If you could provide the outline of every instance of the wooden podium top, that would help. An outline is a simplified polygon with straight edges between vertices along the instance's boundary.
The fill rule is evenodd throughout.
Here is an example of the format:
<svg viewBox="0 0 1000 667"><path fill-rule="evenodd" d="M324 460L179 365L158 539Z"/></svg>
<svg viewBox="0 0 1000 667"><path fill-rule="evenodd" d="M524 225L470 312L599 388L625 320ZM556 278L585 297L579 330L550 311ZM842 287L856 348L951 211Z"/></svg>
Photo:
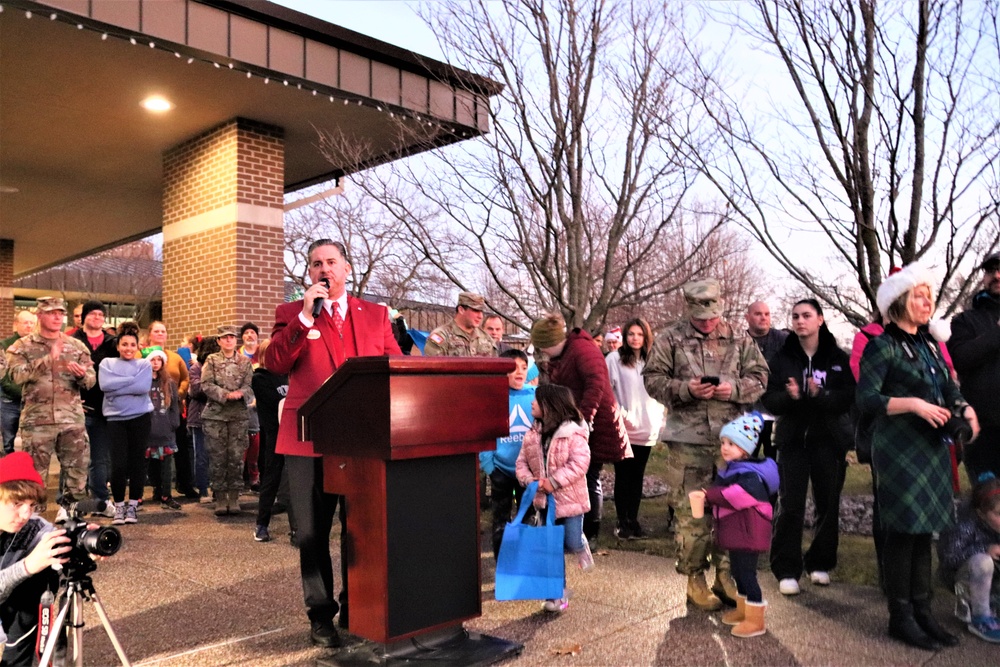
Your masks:
<svg viewBox="0 0 1000 667"><path fill-rule="evenodd" d="M507 374L515 368L513 359L484 358L383 356L349 358L298 410L300 439L313 441L316 451L327 454L397 460L483 451L495 447L495 439L509 434Z"/></svg>

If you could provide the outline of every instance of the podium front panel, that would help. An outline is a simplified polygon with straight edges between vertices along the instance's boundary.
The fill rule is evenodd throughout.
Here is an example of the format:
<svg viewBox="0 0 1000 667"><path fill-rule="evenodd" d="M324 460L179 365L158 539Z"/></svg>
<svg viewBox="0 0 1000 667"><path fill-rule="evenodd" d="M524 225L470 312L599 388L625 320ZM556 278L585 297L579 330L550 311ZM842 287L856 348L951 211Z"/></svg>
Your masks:
<svg viewBox="0 0 1000 667"><path fill-rule="evenodd" d="M474 453L436 458L386 462L386 515L389 550L388 577L388 635L395 638L408 636L425 629L447 625L477 617L481 612L480 582L479 519L477 496L477 458Z"/></svg>

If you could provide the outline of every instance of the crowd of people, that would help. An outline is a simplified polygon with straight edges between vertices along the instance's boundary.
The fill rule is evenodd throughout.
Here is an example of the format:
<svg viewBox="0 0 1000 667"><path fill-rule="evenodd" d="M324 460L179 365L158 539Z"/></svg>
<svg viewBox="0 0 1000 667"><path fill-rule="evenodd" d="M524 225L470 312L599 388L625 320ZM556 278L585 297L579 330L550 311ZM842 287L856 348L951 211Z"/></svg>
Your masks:
<svg viewBox="0 0 1000 667"><path fill-rule="evenodd" d="M803 575L815 586L830 586L837 563L840 500L850 449L863 445L872 465L878 574L889 605L888 634L913 646L934 650L959 642L931 615L931 550L937 534L942 568L955 587L961 615L973 635L1000 643L997 603L1000 598L1000 408L988 398L1000 376L1000 254L982 261L983 282L969 309L954 318L950 341L933 317L935 281L917 264L892 272L878 289L879 318L860 331L850 354L837 344L818 301L807 297L793 304L788 331L772 327L767 303L748 304L745 331L727 321L721 282L708 277L682 286L687 316L655 333L642 316L600 332L568 327L560 313L544 315L532 324L527 352L504 341L504 322L477 293L461 292L451 321L429 333L423 353L428 356L501 356L515 363L508 376L510 432L478 458L491 487L491 543L496 557L503 547L503 533L530 482L539 483L533 506L557 499L557 522L565 527L565 552L584 571L592 570L603 517L602 468L614 466L615 538L628 541L650 536L639 517L646 466L654 446L666 447L668 499L676 548L676 570L687 578L687 600L694 608L718 612L736 637L754 637L766 632L764 601L757 578L757 558L766 553L781 595L798 596ZM59 458L56 524L88 497L96 501L94 513L116 525L136 524L144 501L177 513L185 502L213 504L216 516L239 514L245 488L260 493L253 540L269 541L272 515L288 510L292 543L299 549L303 594L314 645L340 646L338 627L350 627L345 558L336 595L329 540L335 514L346 532L346 502L324 489L322 460L308 441L298 440L295 411L349 357L403 354L413 343L387 307L347 296L348 253L341 243L322 238L309 248L310 286L299 301L278 305L272 334L262 337L256 324L221 325L213 335L190 334L178 349L168 349L165 323L107 325L105 304L89 300L74 310L74 328L62 331L67 310L62 298L40 298L34 312L18 312L13 335L3 341L0 419L5 457L0 463L0 551L18 554L0 562L0 598L20 586L37 586L36 574L62 553L51 525L36 516L46 511L50 457ZM957 466L963 461L975 489L956 517ZM16 607L0 600L0 622L8 635L25 632ZM815 505L815 528L807 550L802 545L809 489ZM546 611L559 614L569 607L569 590L543 603ZM32 553L43 542L47 557Z"/></svg>

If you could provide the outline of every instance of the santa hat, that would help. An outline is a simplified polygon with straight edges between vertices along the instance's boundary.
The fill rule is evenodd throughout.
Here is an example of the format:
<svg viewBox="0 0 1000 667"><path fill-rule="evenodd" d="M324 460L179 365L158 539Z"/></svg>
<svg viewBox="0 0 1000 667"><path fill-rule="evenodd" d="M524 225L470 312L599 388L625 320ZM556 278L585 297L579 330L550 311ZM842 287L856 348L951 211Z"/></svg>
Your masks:
<svg viewBox="0 0 1000 667"><path fill-rule="evenodd" d="M0 484L15 481L27 481L36 483L41 486L45 486L40 475L35 468L32 456L26 452L22 451L18 451L7 455L0 459Z"/></svg>
<svg viewBox="0 0 1000 667"><path fill-rule="evenodd" d="M878 289L876 301L884 321L889 321L888 310L892 303L915 287L922 285L928 286L933 300L934 288L934 278L928 270L918 264L914 263L901 268L893 268ZM951 331L949 321L939 319L929 322L929 330L932 336L938 341L945 342L950 338Z"/></svg>
<svg viewBox="0 0 1000 667"><path fill-rule="evenodd" d="M149 353L149 355L145 358L149 361L156 357L160 358L163 365L165 366L168 362L168 357L166 353L161 349L155 349Z"/></svg>
<svg viewBox="0 0 1000 667"><path fill-rule="evenodd" d="M605 341L608 342L615 341L622 342L622 332L621 327L615 327L610 329L609 329L605 336Z"/></svg>

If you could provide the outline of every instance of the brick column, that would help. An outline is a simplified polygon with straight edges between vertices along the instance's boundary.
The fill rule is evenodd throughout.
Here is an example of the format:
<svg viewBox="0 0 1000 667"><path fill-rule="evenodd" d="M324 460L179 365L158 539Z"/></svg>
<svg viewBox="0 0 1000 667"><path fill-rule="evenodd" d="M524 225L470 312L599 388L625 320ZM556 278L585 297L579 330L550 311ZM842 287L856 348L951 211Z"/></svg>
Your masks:
<svg viewBox="0 0 1000 667"><path fill-rule="evenodd" d="M14 320L13 276L14 272L14 241L9 239L0 239L0 338L7 338L12 331Z"/></svg>
<svg viewBox="0 0 1000 667"><path fill-rule="evenodd" d="M214 334L219 324L241 324L253 320L265 332L270 332L275 308L283 299L283 210L284 150L283 129L244 119L235 119L193 138L165 152L163 183L163 316L172 346L188 333Z"/></svg>

